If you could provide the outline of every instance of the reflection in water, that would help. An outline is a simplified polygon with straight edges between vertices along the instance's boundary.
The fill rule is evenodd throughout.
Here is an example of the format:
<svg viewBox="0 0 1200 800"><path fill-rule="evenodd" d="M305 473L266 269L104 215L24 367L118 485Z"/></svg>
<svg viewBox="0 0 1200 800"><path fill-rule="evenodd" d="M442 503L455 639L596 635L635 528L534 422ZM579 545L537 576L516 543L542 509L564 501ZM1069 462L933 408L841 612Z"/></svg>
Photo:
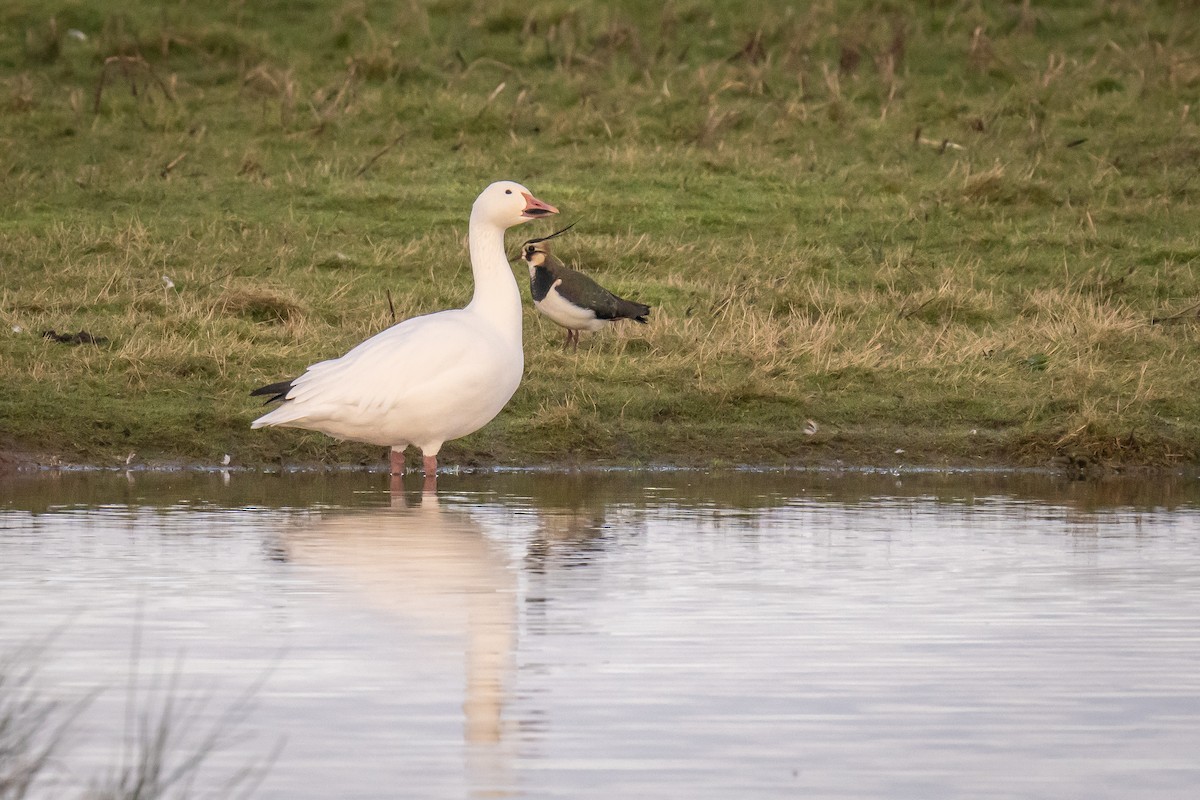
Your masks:
<svg viewBox="0 0 1200 800"><path fill-rule="evenodd" d="M553 567L585 566L589 561L589 555L602 548L606 527L606 515L603 509L546 509L539 515L537 529L528 542L525 563L526 569L532 574L541 574Z"/></svg>
<svg viewBox="0 0 1200 800"><path fill-rule="evenodd" d="M326 512L314 524L284 530L283 547L289 560L337 574L350 592L360 595L367 604L402 619L405 624L438 635L449 635L465 639L464 737L468 745L468 766L475 789L494 797L506 794L501 787L512 785L509 743L505 743L506 726L503 714L510 682L516 635L516 579L504 556L466 512L443 509L436 494L426 493L410 508L403 494L393 495L393 507L346 513Z"/></svg>
<svg viewBox="0 0 1200 800"><path fill-rule="evenodd" d="M287 745L258 795L269 800L492 796L717 800L790 797L920 798L943 797L1188 797L1200 781L1200 637L1200 481L1188 478L1083 483L1019 474L642 473L442 476L441 493L389 507L386 475L250 475L232 472L227 486L221 475L55 475L43 480L0 477L0 654L77 614L42 676L67 701L99 684L118 687L128 672L130 620L144 607L143 653L183 654L184 673L221 703L270 667L252 723L265 734L287 734ZM124 709L101 698L83 721L92 742L108 740Z"/></svg>

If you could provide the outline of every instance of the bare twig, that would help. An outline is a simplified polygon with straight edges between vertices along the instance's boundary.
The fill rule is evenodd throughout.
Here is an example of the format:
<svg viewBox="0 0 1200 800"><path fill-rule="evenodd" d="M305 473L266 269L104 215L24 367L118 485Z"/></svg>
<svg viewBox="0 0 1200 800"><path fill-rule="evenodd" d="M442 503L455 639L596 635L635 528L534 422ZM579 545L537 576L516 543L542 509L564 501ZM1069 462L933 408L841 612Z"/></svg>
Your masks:
<svg viewBox="0 0 1200 800"><path fill-rule="evenodd" d="M185 159L187 155L187 151L181 153L175 158L166 164L160 171L160 177L167 178L173 169Z"/></svg>
<svg viewBox="0 0 1200 800"><path fill-rule="evenodd" d="M923 137L918 137L917 143L936 148L939 154L944 154L948 149L953 150L965 150L964 147L949 140L948 138L940 140L934 140Z"/></svg>
<svg viewBox="0 0 1200 800"><path fill-rule="evenodd" d="M507 81L503 81L496 86L488 96L476 116L477 119L482 116L501 93L503 92L507 85Z"/></svg>
<svg viewBox="0 0 1200 800"><path fill-rule="evenodd" d="M899 314L899 319L909 319L921 311L936 299L936 295L927 299L918 305L911 309L904 311Z"/></svg>
<svg viewBox="0 0 1200 800"><path fill-rule="evenodd" d="M390 289L386 289L386 295L387 299L392 323L395 324L396 320L396 314L392 297Z"/></svg>
<svg viewBox="0 0 1200 800"><path fill-rule="evenodd" d="M926 145L938 149L939 154L944 154L948 149L953 150L966 150L963 146L953 142L947 138L939 140L931 139L921 136L922 129L919 125L915 130L913 136L913 140L914 144Z"/></svg>
<svg viewBox="0 0 1200 800"><path fill-rule="evenodd" d="M1196 303L1178 312L1164 317L1157 317L1150 320L1151 324L1161 324L1179 321L1187 317L1192 316L1200 317L1200 303Z"/></svg>
<svg viewBox="0 0 1200 800"><path fill-rule="evenodd" d="M1193 168L1184 175L1181 181L1175 183L1171 186L1170 193L1173 196L1178 196L1184 193L1193 179L1200 175L1200 167L1193 165Z"/></svg>
<svg viewBox="0 0 1200 800"><path fill-rule="evenodd" d="M384 155L396 146L403 138L403 134L400 134L378 151L356 171L354 177L360 177L367 171Z"/></svg>

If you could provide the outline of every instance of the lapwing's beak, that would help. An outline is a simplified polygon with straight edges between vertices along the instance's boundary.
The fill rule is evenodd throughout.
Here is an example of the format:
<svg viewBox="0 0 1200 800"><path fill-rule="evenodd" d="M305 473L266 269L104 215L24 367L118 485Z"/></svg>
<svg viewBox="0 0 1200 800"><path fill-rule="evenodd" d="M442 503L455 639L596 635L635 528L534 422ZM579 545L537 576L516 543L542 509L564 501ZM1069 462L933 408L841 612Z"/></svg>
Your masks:
<svg viewBox="0 0 1200 800"><path fill-rule="evenodd" d="M521 192L527 204L522 212L522 216L530 218L537 218L559 213L557 208L537 199L527 192Z"/></svg>

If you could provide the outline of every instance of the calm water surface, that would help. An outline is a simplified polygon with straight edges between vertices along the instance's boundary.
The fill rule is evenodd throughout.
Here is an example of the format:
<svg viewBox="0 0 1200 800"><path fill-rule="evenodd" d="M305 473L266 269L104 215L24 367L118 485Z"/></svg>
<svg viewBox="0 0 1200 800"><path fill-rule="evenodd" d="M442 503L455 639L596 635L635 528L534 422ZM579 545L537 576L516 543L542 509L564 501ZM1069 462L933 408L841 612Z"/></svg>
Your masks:
<svg viewBox="0 0 1200 800"><path fill-rule="evenodd" d="M662 474L446 476L437 495L389 496L383 475L234 474L73 474L0 478L0 660L11 674L31 672L32 690L74 717L34 797L72 796L130 761L137 738L168 719L167 765L206 753L192 795L232 797L231 784L257 798L1184 798L1200 788L1200 480L1183 479L1085 484L1027 475Z"/></svg>

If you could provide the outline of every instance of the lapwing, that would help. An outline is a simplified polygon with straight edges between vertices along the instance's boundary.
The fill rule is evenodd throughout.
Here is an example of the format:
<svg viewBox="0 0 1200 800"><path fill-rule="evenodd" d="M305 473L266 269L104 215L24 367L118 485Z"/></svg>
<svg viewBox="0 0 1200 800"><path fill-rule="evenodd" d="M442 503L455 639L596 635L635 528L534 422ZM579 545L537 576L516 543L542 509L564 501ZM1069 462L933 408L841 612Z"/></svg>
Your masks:
<svg viewBox="0 0 1200 800"><path fill-rule="evenodd" d="M546 241L565 233L573 224L548 236L526 241L522 246L521 257L529 267L531 295L536 309L567 331L564 347L573 345L577 351L580 331L595 332L621 319L629 319L646 325L650 306L621 298L602 287L585 274L566 266L549 251Z"/></svg>

